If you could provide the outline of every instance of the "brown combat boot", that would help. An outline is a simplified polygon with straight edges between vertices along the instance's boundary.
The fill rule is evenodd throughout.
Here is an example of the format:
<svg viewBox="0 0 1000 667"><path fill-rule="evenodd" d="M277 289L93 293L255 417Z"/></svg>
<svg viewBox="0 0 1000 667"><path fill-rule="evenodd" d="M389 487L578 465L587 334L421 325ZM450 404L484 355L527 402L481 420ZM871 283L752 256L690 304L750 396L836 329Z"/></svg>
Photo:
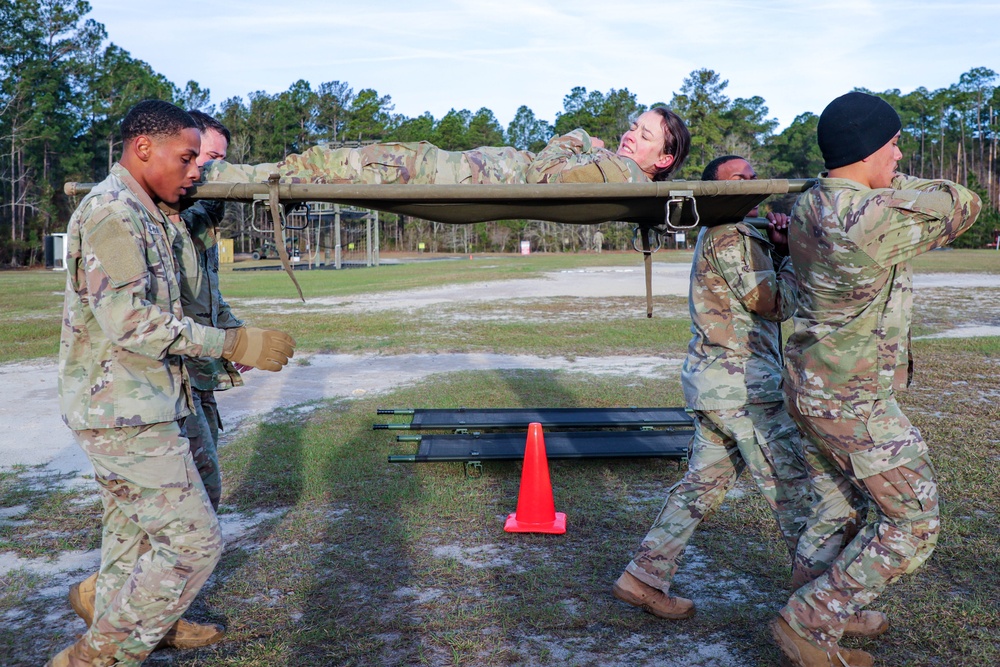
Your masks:
<svg viewBox="0 0 1000 667"><path fill-rule="evenodd" d="M843 649L836 646L829 652L819 648L809 642L793 630L783 618L779 617L770 623L773 639L786 657L786 664L796 667L874 667L874 660L871 655L864 651L853 649Z"/></svg>
<svg viewBox="0 0 1000 667"><path fill-rule="evenodd" d="M614 584L612 590L614 596L626 603L640 608L660 618L675 620L689 619L696 614L695 605L691 600L678 597L672 597L644 583L629 573L625 571Z"/></svg>
<svg viewBox="0 0 1000 667"><path fill-rule="evenodd" d="M115 660L106 656L102 657L99 653L95 651L81 638L71 645L65 648L46 663L44 667L108 667L115 664Z"/></svg>
<svg viewBox="0 0 1000 667"><path fill-rule="evenodd" d="M198 624L180 618L157 645L154 650L165 648L189 649L202 647L216 643L224 638L224 630L221 626L214 624ZM92 623L94 614L94 603L96 592L95 588L97 572L78 584L71 586L69 594L69 602L76 613L89 627Z"/></svg>
<svg viewBox="0 0 1000 667"><path fill-rule="evenodd" d="M842 667L846 665L850 667L874 667L874 660L872 656L864 651L852 649L840 648L838 655L831 659L831 664L835 667ZM782 655L781 667L797 667L798 663L794 662L785 655ZM842 663L838 657L843 659Z"/></svg>
<svg viewBox="0 0 1000 667"><path fill-rule="evenodd" d="M154 650L165 648L190 649L211 645L222 640L225 635L223 626L213 624L200 624L187 621L183 619L179 619L158 644Z"/></svg>
<svg viewBox="0 0 1000 667"><path fill-rule="evenodd" d="M70 604L75 612L86 624L88 629L92 623L94 614L94 603L96 592L95 587L98 574L96 572L84 580L70 587L68 596Z"/></svg>
<svg viewBox="0 0 1000 667"><path fill-rule="evenodd" d="M889 622L885 614L877 611L867 610L860 610L849 618L844 630L843 636L852 637L864 637L869 638L876 637L886 632L889 628Z"/></svg>

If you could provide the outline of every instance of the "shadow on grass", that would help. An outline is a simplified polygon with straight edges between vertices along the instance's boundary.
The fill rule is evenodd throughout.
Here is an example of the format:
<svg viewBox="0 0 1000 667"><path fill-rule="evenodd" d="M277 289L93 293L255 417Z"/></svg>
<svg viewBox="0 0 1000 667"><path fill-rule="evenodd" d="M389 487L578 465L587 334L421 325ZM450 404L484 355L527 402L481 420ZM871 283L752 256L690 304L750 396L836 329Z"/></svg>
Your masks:
<svg viewBox="0 0 1000 667"><path fill-rule="evenodd" d="M369 398L276 417L224 450L230 493L223 506L270 517L231 545L205 600L229 626L226 642L202 651L177 655L178 665L434 665L653 664L750 666L766 641L763 622L771 613L752 604L722 605L684 624L668 624L612 599L610 588L655 514L666 488L683 473L683 466L663 459L550 461L556 509L568 514L568 533L560 536L504 533L504 519L516 508L521 472L520 462L488 462L479 478L467 478L460 463L399 464L386 462L387 431L371 431L378 404ZM678 404L678 389L648 381L527 371L475 372L444 375L378 401L421 407L568 407ZM741 530L738 506L731 522L711 528L731 551L733 529ZM703 649L720 651L729 662L689 659L689 652ZM732 556L752 571L761 563L752 561ZM764 649L763 662L775 656Z"/></svg>

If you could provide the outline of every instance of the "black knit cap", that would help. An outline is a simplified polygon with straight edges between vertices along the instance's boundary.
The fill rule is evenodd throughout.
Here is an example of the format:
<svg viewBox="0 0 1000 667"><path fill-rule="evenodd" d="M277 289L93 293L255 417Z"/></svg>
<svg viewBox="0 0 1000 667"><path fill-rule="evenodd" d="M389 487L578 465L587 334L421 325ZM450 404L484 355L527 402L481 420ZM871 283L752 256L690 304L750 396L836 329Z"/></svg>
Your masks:
<svg viewBox="0 0 1000 667"><path fill-rule="evenodd" d="M893 107L879 97L859 92L851 92L837 98L827 105L820 117L817 129L818 141L827 169L833 169L857 162L869 156L890 141L901 128L901 121Z"/></svg>

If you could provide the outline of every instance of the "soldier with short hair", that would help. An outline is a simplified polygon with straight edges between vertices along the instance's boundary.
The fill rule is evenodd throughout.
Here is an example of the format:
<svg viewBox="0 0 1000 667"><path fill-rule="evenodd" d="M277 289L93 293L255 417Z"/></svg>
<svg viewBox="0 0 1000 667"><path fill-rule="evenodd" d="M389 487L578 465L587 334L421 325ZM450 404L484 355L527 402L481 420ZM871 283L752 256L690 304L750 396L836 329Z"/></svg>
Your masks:
<svg viewBox="0 0 1000 667"><path fill-rule="evenodd" d="M510 147L482 147L466 151L445 151L428 142L382 143L356 148L331 148L322 144L286 157L282 162L257 165L236 165L219 161L207 164L205 178L209 181L242 182L265 182L271 172L278 173L283 182L298 183L393 184L515 184L603 182L616 183L666 180L680 168L689 152L690 135L682 120L666 107L655 107L637 117L622 137L616 152L604 148L603 142L580 129L552 139L538 155Z"/></svg>
<svg viewBox="0 0 1000 667"><path fill-rule="evenodd" d="M225 213L225 201L200 200L179 213L167 209L168 218L177 225L178 231L173 242L173 253L177 262L183 314L200 324L226 330L245 326L244 322L235 315L221 293L219 282L220 258L219 254L220 226ZM222 424L214 392L244 385L240 373L249 368L224 359L209 357L189 357L184 360L192 383L193 411L185 420L184 430L191 443L192 453L213 506L218 509L222 491L222 482L218 459L219 432ZM208 161L225 159L231 137L229 130L215 118L196 110L190 110L190 114L201 132L202 144L197 163L202 168Z"/></svg>
<svg viewBox="0 0 1000 667"><path fill-rule="evenodd" d="M872 665L871 655L857 650L848 658L838 644L846 623L896 579L920 566L931 554L940 531L937 484L925 441L900 409L894 393L908 386L911 376L910 327L913 295L911 260L917 255L949 244L974 223L982 204L977 194L950 181L920 179L898 173L900 118L890 104L872 95L853 91L832 101L821 114L816 133L827 170L816 185L799 197L792 212L789 245L799 289L799 306L786 350L785 395L789 412L802 431L806 462L818 500L797 548L794 579L798 587L771 626L775 641L796 667ZM876 521L865 524L869 503L877 509Z"/></svg>
<svg viewBox="0 0 1000 667"><path fill-rule="evenodd" d="M794 554L797 540L808 516L811 499L808 480L799 449L799 432L784 409L781 385L781 322L791 317L796 305L796 283L787 251L784 214L770 213L768 235L745 222L718 225L700 230L692 261L689 300L692 336L680 376L688 408L694 411L695 423L687 474L669 490L666 502L631 562L613 586L614 596L664 619L686 619L696 614L693 601L668 594L680 558L695 529L720 503L746 467L771 509L790 555ZM702 180L753 180L757 176L747 160L730 154L707 165Z"/></svg>
<svg viewBox="0 0 1000 667"><path fill-rule="evenodd" d="M108 177L83 199L69 221L67 280L60 347L59 394L63 418L94 467L103 502L101 567L95 586L94 617L85 635L47 662L48 667L139 666L182 615L216 566L223 547L218 521L180 429L180 421L190 413L190 388L183 357L217 357L271 371L281 370L294 350L294 341L282 332L250 328L222 329L200 325L183 316L171 243L174 231L157 204L175 204L198 177L199 132L192 118L176 106L155 99L136 104L122 120L123 153Z"/></svg>
<svg viewBox="0 0 1000 667"><path fill-rule="evenodd" d="M201 199L179 213L172 205L161 202L159 206L174 226L171 244L177 272L182 314L199 324L224 330L244 326L244 322L235 317L219 290L219 265L218 226L225 212L225 202ZM222 479L218 456L218 443L221 420L214 392L243 385L240 372L249 369L223 358L185 356L184 362L191 385L191 413L182 421L182 434L188 441L193 460L214 510L218 510L222 489ZM196 648L216 643L224 637L224 630L220 625L196 623L181 618L169 631L156 648ZM195 163L200 167L209 160L225 158L231 134L226 127L202 111L188 111L200 132L201 148ZM89 626L94 618L97 572L70 588L69 600L74 610ZM139 549L143 553L150 548L145 539Z"/></svg>

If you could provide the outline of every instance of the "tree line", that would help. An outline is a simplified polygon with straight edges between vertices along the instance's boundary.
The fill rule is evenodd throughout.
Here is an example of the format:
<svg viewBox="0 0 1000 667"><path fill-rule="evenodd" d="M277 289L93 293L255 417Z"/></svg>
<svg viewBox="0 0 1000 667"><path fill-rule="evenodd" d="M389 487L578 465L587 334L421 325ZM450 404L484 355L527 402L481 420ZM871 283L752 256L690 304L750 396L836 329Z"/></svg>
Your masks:
<svg viewBox="0 0 1000 667"><path fill-rule="evenodd" d="M729 82L710 69L692 71L671 98L645 104L625 88L603 92L575 86L563 98L563 109L551 121L540 118L524 104L505 128L489 108L451 110L439 119L427 112L414 118L395 113L390 95L337 80L313 84L301 79L277 95L259 91L213 104L210 92L193 80L180 87L109 40L104 25L86 17L91 8L87 0L0 0L0 265L23 266L41 262L44 236L63 230L76 201L61 193L64 181L102 181L121 150L118 122L134 103L154 97L214 115L233 132L229 161L253 163L274 162L318 143L349 145L380 141L429 141L449 151L488 145L509 145L537 152L550 138L580 127L614 147L633 116L657 104L667 104L687 122L692 134L692 152L678 178L697 179L708 161L721 154L741 154L752 161L762 178L801 178L815 176L823 169L815 134L818 116L806 111L779 133L763 97L731 98L725 93ZM995 71L980 66L961 75L957 83L941 89L870 91L889 101L903 118L901 171L922 177L951 179L978 191L986 203L980 222L955 245L980 248L993 240L993 229L1000 227L1000 183L997 144L1000 91ZM445 226L382 215L383 244L411 250L424 241L433 249L468 252L511 251L525 238L541 249L574 250L587 247L595 228L523 220L478 224L457 232ZM230 205L224 232L244 248L253 243L241 205ZM601 227L609 246L625 248L631 241L628 226L609 224Z"/></svg>

